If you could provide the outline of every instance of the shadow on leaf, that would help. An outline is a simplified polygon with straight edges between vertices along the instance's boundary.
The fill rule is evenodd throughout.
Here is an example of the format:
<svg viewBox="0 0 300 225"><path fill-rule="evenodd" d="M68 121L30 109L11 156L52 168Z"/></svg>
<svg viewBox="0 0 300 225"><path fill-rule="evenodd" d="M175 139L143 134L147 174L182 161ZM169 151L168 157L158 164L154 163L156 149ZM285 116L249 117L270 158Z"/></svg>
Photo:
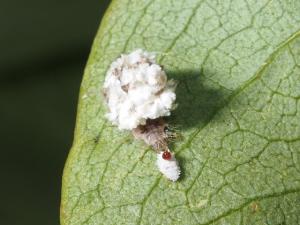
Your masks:
<svg viewBox="0 0 300 225"><path fill-rule="evenodd" d="M226 100L230 93L229 91L212 82L205 78L205 76L200 71L185 71L175 72L169 71L168 76L178 81L179 82L176 90L176 94L177 98L176 102L178 106L174 111L168 121L173 125L178 126L180 130L184 130L195 127L200 128L206 125L214 116L218 111L221 108L226 104Z"/></svg>
<svg viewBox="0 0 300 225"><path fill-rule="evenodd" d="M189 130L193 128L201 129L213 119L216 114L226 103L228 98L232 92L223 88L205 77L205 74L201 74L200 69L199 71L193 70L188 71L168 71L168 77L177 80L178 84L176 91L176 102L179 106L172 112L172 116L167 119L170 125L178 128L179 133L185 130ZM183 158L180 154L176 156L178 161L180 162L181 172L180 180L185 180L185 164L188 163L184 157ZM170 143L172 150L175 143Z"/></svg>

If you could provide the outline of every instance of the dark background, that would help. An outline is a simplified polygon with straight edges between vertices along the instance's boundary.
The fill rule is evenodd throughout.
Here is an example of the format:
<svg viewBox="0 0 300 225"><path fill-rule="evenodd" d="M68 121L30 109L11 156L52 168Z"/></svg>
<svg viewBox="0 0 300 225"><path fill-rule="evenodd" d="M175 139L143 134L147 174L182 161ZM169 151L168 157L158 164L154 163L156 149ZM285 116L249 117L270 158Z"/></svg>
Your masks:
<svg viewBox="0 0 300 225"><path fill-rule="evenodd" d="M98 1L94 0L30 0L22 1L9 0L0 2L0 158L0 225L52 225L59 224L59 215L61 180L63 167L72 142L75 123L77 99L82 75L92 42L103 14L108 5L109 1L105 0Z"/></svg>

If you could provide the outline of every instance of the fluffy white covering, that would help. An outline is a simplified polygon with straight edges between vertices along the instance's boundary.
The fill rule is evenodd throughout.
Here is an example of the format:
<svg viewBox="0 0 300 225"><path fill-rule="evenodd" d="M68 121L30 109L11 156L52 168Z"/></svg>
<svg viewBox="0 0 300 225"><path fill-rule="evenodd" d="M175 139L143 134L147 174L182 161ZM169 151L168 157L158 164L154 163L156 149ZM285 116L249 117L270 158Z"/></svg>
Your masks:
<svg viewBox="0 0 300 225"><path fill-rule="evenodd" d="M163 152L159 153L161 154L157 154L157 165L161 173L163 174L169 179L173 181L177 181L180 176L180 168L176 159L173 153L171 153L172 156L170 160L164 160L162 156Z"/></svg>
<svg viewBox="0 0 300 225"><path fill-rule="evenodd" d="M167 77L161 66L155 63L155 55L139 49L127 55L123 55L111 64L110 68L107 73L104 84L104 90L109 110L109 112L106 116L113 124L118 125L119 129L126 129L130 130L137 127L139 125L144 125L147 119L155 119L164 116L169 116L171 111L174 107L174 102L176 98L175 91L176 83L172 80L167 81Z"/></svg>

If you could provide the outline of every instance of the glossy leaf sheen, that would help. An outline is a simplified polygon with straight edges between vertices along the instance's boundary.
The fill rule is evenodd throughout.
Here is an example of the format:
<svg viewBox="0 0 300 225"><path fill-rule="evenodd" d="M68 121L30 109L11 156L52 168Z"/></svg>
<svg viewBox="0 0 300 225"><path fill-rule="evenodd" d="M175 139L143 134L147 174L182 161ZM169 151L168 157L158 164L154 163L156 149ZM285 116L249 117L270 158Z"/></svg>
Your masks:
<svg viewBox="0 0 300 225"><path fill-rule="evenodd" d="M226 1L197 0L177 1L153 0L147 1L135 0L131 1L122 0L111 3L95 40L82 83L74 143L64 170L61 221L65 225L94 224L212 224L216 225L249 224L299 224L300 208L300 7L300 1L266 1L238 0ZM157 52L159 61L165 68L169 77L179 81L177 92L179 106L169 119L170 124L177 126L183 138L175 142L172 147L181 165L183 176L178 182L170 182L161 175L155 165L156 155L143 143L133 139L129 132L123 132L110 125L104 117L106 110L101 92L104 76L109 65L120 53L129 52L137 47Z"/></svg>

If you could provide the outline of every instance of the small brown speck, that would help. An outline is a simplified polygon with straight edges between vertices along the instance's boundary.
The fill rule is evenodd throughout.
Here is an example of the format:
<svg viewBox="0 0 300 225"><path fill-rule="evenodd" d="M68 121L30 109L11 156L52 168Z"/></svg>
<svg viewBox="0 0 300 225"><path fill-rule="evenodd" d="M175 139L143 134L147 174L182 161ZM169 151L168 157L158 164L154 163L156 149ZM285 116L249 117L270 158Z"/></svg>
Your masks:
<svg viewBox="0 0 300 225"><path fill-rule="evenodd" d="M258 202L252 202L250 206L252 213L255 213L259 211L259 207Z"/></svg>
<svg viewBox="0 0 300 225"><path fill-rule="evenodd" d="M121 86L122 90L127 93L128 93L129 85L128 83L127 85L125 85Z"/></svg>

